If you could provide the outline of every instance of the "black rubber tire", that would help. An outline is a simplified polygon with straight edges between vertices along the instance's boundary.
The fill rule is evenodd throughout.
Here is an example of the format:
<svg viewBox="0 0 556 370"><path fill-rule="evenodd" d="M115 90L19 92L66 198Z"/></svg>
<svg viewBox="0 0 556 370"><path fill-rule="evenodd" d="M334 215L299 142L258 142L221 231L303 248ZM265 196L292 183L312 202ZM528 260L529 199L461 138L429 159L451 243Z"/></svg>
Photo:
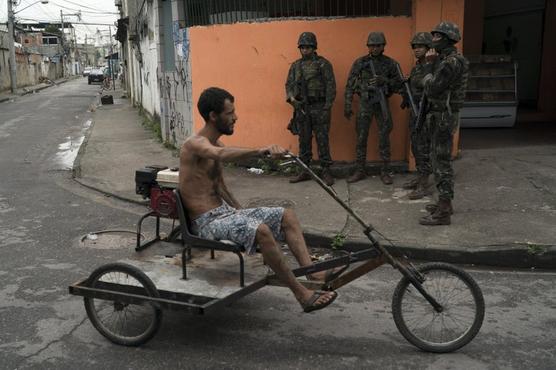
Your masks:
<svg viewBox="0 0 556 370"><path fill-rule="evenodd" d="M130 304L125 304L120 302L101 300L97 298L84 297L85 308L88 316L93 325L101 334L114 343L126 346L138 346L145 343L151 339L160 328L162 317L162 310L154 304L150 302L146 302L142 305ZM146 311L146 320L134 320L137 322L146 322L147 324L140 332L134 335L127 335L115 332L109 325L105 324L99 314L96 308L95 301L108 302L112 302L114 309L114 314L119 311L124 312L123 316L119 313L116 315L120 318L117 323L121 323L122 331L127 324L127 309L131 307L136 307ZM93 271L89 278L89 287L94 288L102 277L112 273L120 273L132 277L144 289L147 296L159 298L159 294L154 284L146 274L134 266L122 263L111 263L102 266Z"/></svg>
<svg viewBox="0 0 556 370"><path fill-rule="evenodd" d="M479 286L470 275L458 267L445 263L430 263L419 266L417 270L427 278L423 285L428 294L432 295L444 308L443 312L437 313L411 283L409 279L405 277L399 282L394 292L392 303L392 310L395 323L401 334L412 344L424 351L438 353L445 353L454 351L468 344L480 330L484 318L485 306L483 295ZM446 339L436 340L428 340L421 337L416 328L410 328L407 321L411 318L404 317L403 300L410 301L409 294L419 297L416 302L421 306L424 311L422 319L416 318L415 323L427 322L431 327L440 322L442 326L451 322L455 323L457 318L466 318L461 313L455 312L466 307L463 303L450 305L448 299L457 297L461 294L445 287L441 287L439 283L435 286L433 281L436 274L444 274L456 279L461 285L462 289L470 292L468 305L474 312L469 317L469 324L462 329L460 334L450 340ZM433 320L427 321L426 315L432 316Z"/></svg>

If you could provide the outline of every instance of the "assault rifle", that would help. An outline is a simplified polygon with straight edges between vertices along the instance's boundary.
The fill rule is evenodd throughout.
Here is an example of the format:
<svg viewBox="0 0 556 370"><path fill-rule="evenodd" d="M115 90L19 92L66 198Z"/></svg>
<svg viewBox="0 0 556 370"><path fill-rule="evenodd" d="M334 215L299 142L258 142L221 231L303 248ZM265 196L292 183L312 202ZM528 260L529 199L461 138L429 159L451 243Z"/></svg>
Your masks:
<svg viewBox="0 0 556 370"><path fill-rule="evenodd" d="M383 118L386 122L387 121L389 117L387 100L383 90L381 87L376 86L376 91L378 92L379 96L379 101ZM374 64L371 58L369 56L368 61L368 63L372 74L374 78L378 77L376 71Z"/></svg>
<svg viewBox="0 0 556 370"><path fill-rule="evenodd" d="M397 62L396 65L397 71L399 75L403 82L403 85L405 89L405 92L409 101L411 109L413 113L414 117L417 117L419 113L413 97L409 83L404 77L399 64Z"/></svg>
<svg viewBox="0 0 556 370"><path fill-rule="evenodd" d="M418 131L422 127L423 123L425 120L428 109L428 100L427 96L423 91L423 94L420 101L418 113L415 118L415 130Z"/></svg>
<svg viewBox="0 0 556 370"><path fill-rule="evenodd" d="M305 120L310 119L310 116L308 110L308 89L307 82L304 77L303 70L301 66L299 66L300 74L300 78L297 82L298 88L298 94L293 97L288 97L287 102L294 106L294 111L293 116L288 125L288 130L294 135L299 135L300 129Z"/></svg>

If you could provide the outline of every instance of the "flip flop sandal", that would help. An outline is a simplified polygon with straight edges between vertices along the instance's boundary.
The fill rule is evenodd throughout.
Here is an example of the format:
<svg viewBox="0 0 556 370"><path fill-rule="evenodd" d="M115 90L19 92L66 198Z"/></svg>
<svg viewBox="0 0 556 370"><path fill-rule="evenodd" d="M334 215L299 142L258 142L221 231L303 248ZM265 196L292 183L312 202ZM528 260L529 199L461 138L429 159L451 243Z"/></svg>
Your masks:
<svg viewBox="0 0 556 370"><path fill-rule="evenodd" d="M308 313L317 310L323 309L332 303L339 296L335 291L329 292L331 291L323 291L317 290L319 291L315 291L308 301L302 304L303 312ZM327 293L332 293L332 298L324 303L316 304L319 298L320 298L324 295L329 294Z"/></svg>

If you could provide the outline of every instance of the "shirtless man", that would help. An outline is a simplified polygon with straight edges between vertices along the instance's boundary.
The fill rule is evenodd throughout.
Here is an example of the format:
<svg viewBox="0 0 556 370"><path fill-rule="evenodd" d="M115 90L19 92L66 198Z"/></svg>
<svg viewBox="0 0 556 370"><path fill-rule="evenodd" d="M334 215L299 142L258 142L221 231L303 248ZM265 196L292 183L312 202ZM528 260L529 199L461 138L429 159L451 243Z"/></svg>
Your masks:
<svg viewBox="0 0 556 370"><path fill-rule="evenodd" d="M180 158L179 185L180 192L192 222L192 230L201 237L216 240L230 240L244 246L247 254L254 254L258 245L265 261L276 274L280 280L290 288L306 313L326 307L336 299L337 293L333 291L312 291L299 283L288 265L276 239L284 236L291 251L301 266L307 266L312 264L299 222L293 210L280 207L266 207L243 209L227 188L223 179L221 163L268 155L280 159L287 151L276 145L254 149L226 147L218 140L222 135L232 135L237 118L234 106L234 97L228 92L220 88L212 87L203 91L198 101L198 109L205 122L205 126L196 134L188 138L181 147ZM326 276L325 272L311 274L310 279L324 280Z"/></svg>

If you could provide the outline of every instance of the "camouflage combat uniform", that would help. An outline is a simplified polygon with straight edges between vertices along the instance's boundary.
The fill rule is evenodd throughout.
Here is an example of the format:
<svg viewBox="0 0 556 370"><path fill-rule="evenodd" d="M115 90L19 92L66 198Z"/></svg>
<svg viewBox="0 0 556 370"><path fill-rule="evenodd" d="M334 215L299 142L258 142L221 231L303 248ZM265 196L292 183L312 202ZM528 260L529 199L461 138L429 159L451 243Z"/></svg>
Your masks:
<svg viewBox="0 0 556 370"><path fill-rule="evenodd" d="M469 69L469 64L466 58L459 54L453 44L461 39L459 30L455 24L448 22L441 22L431 33L445 35L452 43L440 49L436 46L439 56L432 66L432 73L425 76L424 81L425 93L429 102L429 108L426 118L426 124L431 136L431 157L432 167L439 196L439 201L436 208L431 208L432 214L421 219L420 223L427 225L441 225L450 224L450 216L453 211L451 201L454 197L454 175L451 155L453 136L459 125L459 113L464 101Z"/></svg>
<svg viewBox="0 0 556 370"><path fill-rule="evenodd" d="M410 120L409 124L411 149L415 159L417 174L422 177L428 177L432 172L430 160L430 133L427 125L423 125L417 130L416 117L412 110L410 112ZM431 66L418 60L412 69L408 80L410 88L416 107L419 108L424 91L423 80L424 76L431 72ZM411 43L412 45L424 45L430 48L432 36L423 32L416 34Z"/></svg>
<svg viewBox="0 0 556 370"><path fill-rule="evenodd" d="M393 126L391 114L389 107L386 112L382 112L379 97L378 87L382 89L386 98L399 91L401 80L396 68L396 61L389 57L382 54L374 57L369 54L357 59L352 66L347 81L345 93L345 111L351 111L353 95L356 94L360 96L360 107L356 119L356 133L357 137L356 156L356 165L358 170L364 171L366 160L368 135L372 118L376 117L379 130L379 148L380 156L384 163L383 170L387 170L391 158L390 141L390 136ZM377 76L384 77L384 83L380 87L369 85L368 81L374 77L368 60L372 60ZM374 33L370 33L369 40Z"/></svg>
<svg viewBox="0 0 556 370"><path fill-rule="evenodd" d="M315 52L309 59L297 59L291 66L289 70L285 87L287 96L302 102L301 106L295 108L303 111L304 119L300 121L299 130L299 156L304 163L309 164L312 158L312 137L314 132L318 148L319 159L323 169L327 169L332 163L329 146L330 114L331 108L336 95L336 84L332 66L329 61ZM300 44L304 43L304 36L310 32L304 32L300 37ZM313 45L316 47L316 37Z"/></svg>
<svg viewBox="0 0 556 370"><path fill-rule="evenodd" d="M440 198L446 198L453 199L454 195L453 169L451 162L451 154L454 132L458 129L459 119L459 111L463 104L469 68L467 60L457 52L455 47L442 50L439 62L435 65L432 77L426 85L426 91L429 99L430 109L426 118L427 129L431 131L431 157L436 183Z"/></svg>

